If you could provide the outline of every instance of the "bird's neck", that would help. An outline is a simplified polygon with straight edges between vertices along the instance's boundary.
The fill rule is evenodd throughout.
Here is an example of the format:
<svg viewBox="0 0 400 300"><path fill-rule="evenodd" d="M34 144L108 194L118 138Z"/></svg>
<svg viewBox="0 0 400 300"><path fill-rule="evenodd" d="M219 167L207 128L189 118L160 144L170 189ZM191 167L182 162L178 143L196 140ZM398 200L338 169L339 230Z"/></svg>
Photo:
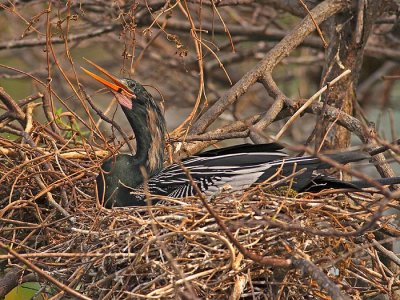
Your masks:
<svg viewBox="0 0 400 300"><path fill-rule="evenodd" d="M164 117L159 109L151 109L141 110L141 108L135 108L137 109L130 110L124 109L124 111L135 135L137 147L136 153L134 157L138 164L143 166L149 177L159 172L163 167L165 143L165 133L166 135L165 121Z"/></svg>

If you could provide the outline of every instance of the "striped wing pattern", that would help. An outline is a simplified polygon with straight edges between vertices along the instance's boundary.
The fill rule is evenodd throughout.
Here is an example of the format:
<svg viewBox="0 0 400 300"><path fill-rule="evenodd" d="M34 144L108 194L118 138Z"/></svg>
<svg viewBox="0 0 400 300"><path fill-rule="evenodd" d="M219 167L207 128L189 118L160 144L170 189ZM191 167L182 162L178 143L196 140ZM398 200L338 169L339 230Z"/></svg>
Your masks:
<svg viewBox="0 0 400 300"><path fill-rule="evenodd" d="M287 154L279 151L274 152L252 153L235 153L231 154L201 157L203 156L192 157L182 162L183 167L189 171L194 181L202 192L210 196L228 184L233 191L243 189L250 186L254 183L265 180L274 175L279 167L282 166L282 170L291 173L295 164L310 166L319 162L316 158L307 156L303 157L288 158ZM172 164L150 179L148 183L149 192L154 195L161 195L179 198L196 195L194 189L185 172L179 164Z"/></svg>

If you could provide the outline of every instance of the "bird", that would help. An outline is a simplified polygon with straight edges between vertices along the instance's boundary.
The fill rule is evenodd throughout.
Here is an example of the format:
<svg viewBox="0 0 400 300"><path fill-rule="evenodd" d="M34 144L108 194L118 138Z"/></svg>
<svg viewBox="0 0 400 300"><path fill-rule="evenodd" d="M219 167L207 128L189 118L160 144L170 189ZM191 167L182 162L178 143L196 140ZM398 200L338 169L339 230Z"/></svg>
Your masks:
<svg viewBox="0 0 400 300"><path fill-rule="evenodd" d="M166 196L176 198L181 198L197 195L194 183L202 193L209 197L223 190L238 191L265 182L272 182L294 174L290 188L297 192L310 191L314 192L329 188L347 188L360 189L371 186L370 182L360 181L342 181L332 176L321 174L321 170L331 168L330 164L315 156L291 157L283 151L283 147L277 143L255 144L243 144L217 149L209 150L164 167L165 137L167 132L165 119L161 108L144 86L135 80L127 78L119 79L93 62L86 60L108 79L102 77L82 67L85 73L109 89L114 95L134 132L136 140L136 155L124 154L119 154L106 159L101 166L101 171L96 179L97 191L100 202L107 208L146 205L146 193L155 196ZM368 153L357 150L325 154L328 158L342 164L364 160L372 158ZM376 180L382 184L392 184L400 182L400 177L394 178L383 178ZM188 178L186 172L190 173L192 181Z"/></svg>

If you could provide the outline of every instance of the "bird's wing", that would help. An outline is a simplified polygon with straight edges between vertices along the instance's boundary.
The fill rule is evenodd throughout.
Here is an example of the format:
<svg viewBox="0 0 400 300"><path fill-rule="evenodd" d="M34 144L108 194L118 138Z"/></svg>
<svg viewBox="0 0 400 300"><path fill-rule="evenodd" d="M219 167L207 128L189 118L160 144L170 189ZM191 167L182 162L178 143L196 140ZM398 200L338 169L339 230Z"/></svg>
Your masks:
<svg viewBox="0 0 400 300"><path fill-rule="evenodd" d="M245 143L247 144L242 144L216 149L209 150L201 153L196 156L203 157L208 157L225 155L232 154L255 153L281 152L279 150L285 149L281 145L277 143L257 144L253 144Z"/></svg>
<svg viewBox="0 0 400 300"><path fill-rule="evenodd" d="M227 185L233 190L240 190L250 186L254 183L266 180L275 174L282 165L282 174L289 175L293 170L294 164L301 162L301 164L317 165L318 159L310 157L288 158L286 154L278 151L274 152L256 153L241 153L229 154L207 157L194 157L187 159L182 162L182 166L189 171L194 181L202 192L208 194L212 194L218 191L223 187ZM150 179L148 183L149 191L154 194L168 195L172 197L178 198L195 195L193 186L180 164L172 164ZM312 167L310 172L316 168Z"/></svg>
<svg viewBox="0 0 400 300"><path fill-rule="evenodd" d="M373 183L377 183L383 185L391 185L400 184L400 177L380 178L370 180L372 181L359 180L347 181L343 181L335 177L322 174L314 173L311 181L308 186L307 186L300 191L305 192L309 192L316 193L328 188L341 189L354 189L359 190L365 188L371 188L375 187Z"/></svg>
<svg viewBox="0 0 400 300"><path fill-rule="evenodd" d="M314 180L313 172L318 169L322 169L330 167L330 165L313 156L294 157L290 158L285 153L272 149L272 152L253 152L235 153L240 147L231 147L227 154L219 154L212 149L211 155L191 157L181 162L183 167L189 171L194 181L202 192L208 195L213 194L225 186L229 186L232 191L245 189L253 184L270 180L274 181L288 175L305 168L304 172L294 177L292 184L292 188L297 191L302 191ZM170 196L176 198L191 196L196 194L192 184L180 164L172 164L156 175L150 178L148 182L149 190L151 194ZM365 159L364 155L354 152L342 152L344 153L329 154L328 157L338 162L343 163ZM243 147L251 148L249 144Z"/></svg>
<svg viewBox="0 0 400 300"><path fill-rule="evenodd" d="M307 192L316 193L329 188L340 189L357 189L357 186L350 181L344 181L332 176L327 175L318 173L314 173L310 179L309 183L305 187L301 189L301 192Z"/></svg>

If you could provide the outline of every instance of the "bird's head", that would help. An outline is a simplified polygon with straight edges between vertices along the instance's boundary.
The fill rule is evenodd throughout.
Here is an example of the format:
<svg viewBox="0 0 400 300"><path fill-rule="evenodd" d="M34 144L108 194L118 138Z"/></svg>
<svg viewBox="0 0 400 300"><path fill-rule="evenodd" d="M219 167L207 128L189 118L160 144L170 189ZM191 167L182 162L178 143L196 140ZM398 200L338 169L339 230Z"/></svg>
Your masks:
<svg viewBox="0 0 400 300"><path fill-rule="evenodd" d="M108 78L109 80L105 79L90 71L82 67L81 68L85 73L108 88L114 95L120 104L123 108L131 110L133 107L133 102L138 105L146 105L148 101L152 101L152 97L141 84L134 80L125 78L124 79L120 79L116 77L107 71L103 68L94 63L89 60L85 60L89 63Z"/></svg>
<svg viewBox="0 0 400 300"><path fill-rule="evenodd" d="M148 166L148 175L154 174L159 171L163 163L166 128L165 120L162 111L159 106L154 100L152 96L141 84L134 80L125 78L121 79L117 78L101 67L92 62L87 60L87 61L105 76L107 80L83 68L84 72L108 88L112 92L122 108L135 134L137 143L136 160Z"/></svg>

